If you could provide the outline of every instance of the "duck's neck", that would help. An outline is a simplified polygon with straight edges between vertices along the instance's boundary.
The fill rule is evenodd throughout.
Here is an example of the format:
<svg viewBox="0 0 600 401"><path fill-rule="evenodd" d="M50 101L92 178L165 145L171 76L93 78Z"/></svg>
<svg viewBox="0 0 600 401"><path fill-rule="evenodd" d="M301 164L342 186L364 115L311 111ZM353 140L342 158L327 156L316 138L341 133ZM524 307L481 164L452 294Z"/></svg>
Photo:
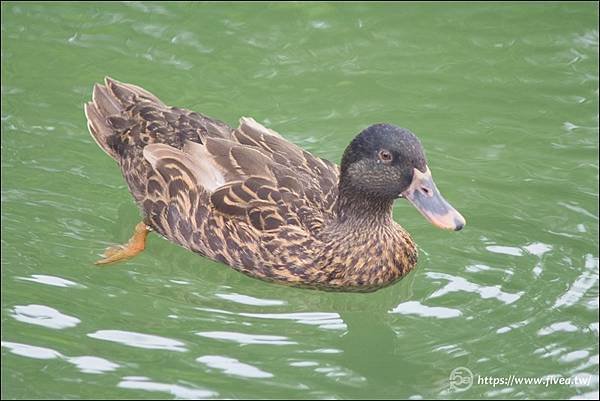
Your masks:
<svg viewBox="0 0 600 401"><path fill-rule="evenodd" d="M393 224L392 211L394 198L385 198L372 196L368 194L358 192L341 184L338 193L338 198L335 209L337 219L336 223L341 226L353 227L354 230L363 228L384 227Z"/></svg>
<svg viewBox="0 0 600 401"><path fill-rule="evenodd" d="M394 199L385 199L358 195L361 193L340 186L338 199L335 208L336 216L321 234L324 245L313 262L316 267L315 280L318 285L332 289L342 289L346 291L371 291L391 284L407 273L416 263L416 249L410 237L392 218L392 207Z"/></svg>

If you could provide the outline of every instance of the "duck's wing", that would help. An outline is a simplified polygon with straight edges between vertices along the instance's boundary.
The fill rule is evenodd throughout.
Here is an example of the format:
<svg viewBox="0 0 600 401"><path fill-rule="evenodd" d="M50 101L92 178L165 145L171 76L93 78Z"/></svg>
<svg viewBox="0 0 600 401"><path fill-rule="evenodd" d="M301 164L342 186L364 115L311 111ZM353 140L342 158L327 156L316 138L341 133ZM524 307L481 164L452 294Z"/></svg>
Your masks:
<svg viewBox="0 0 600 401"><path fill-rule="evenodd" d="M250 225L256 230L264 232L294 227L314 235L320 228L324 220L328 218L329 211L326 207L330 204L324 197L331 188L320 186L327 181L321 181L311 173L306 172L304 167L298 166L293 168L278 162L272 157L273 153L256 146L250 146L225 140L210 138L206 142L204 151L201 145L190 143L185 146L197 151L209 153L212 157L212 162L215 169L223 174L225 184L215 189L210 196L212 208L214 212ZM291 154L291 160L298 155Z"/></svg>
<svg viewBox="0 0 600 401"><path fill-rule="evenodd" d="M336 191L337 172L326 163L271 134L255 133L261 139L252 145L241 141L210 137L204 138L203 143L186 141L181 150L166 144L149 144L143 150L144 157L156 172L148 182L144 209L152 222L166 236L193 249L206 253L217 253L218 249L207 249L215 235L225 237L244 231L256 241L277 232L293 233L298 236L306 238L318 234L325 220L330 217L332 201L325 198ZM243 139L249 138L243 131L239 129L238 136ZM283 160L283 151L289 150L289 157ZM314 163L320 168L320 173L311 168ZM194 233L201 233L199 238L193 238ZM274 136L275 141L265 135Z"/></svg>
<svg viewBox="0 0 600 401"><path fill-rule="evenodd" d="M261 125L251 118L241 118L239 127L232 132L231 139L236 141L240 144L258 150L273 162L274 166L271 170L279 185L282 178L291 173L291 178L298 180L303 186L302 194L313 206L326 211L331 211L337 197L337 186L339 178L339 169L335 164L325 159L317 157L288 141L276 132Z"/></svg>
<svg viewBox="0 0 600 401"><path fill-rule="evenodd" d="M309 271L302 266L314 259L315 245L325 224L326 214L314 207L305 195L305 188L301 183L302 179L293 176L293 171L287 171L284 166L278 165L258 150L227 140L206 139L206 144L187 142L181 150L162 144L148 145L144 150L144 157L148 160L160 181L151 186L157 190L149 194L144 203L144 208L153 228L167 238L187 248L228 264L248 274L266 279L292 280L286 269L280 271L278 267L291 265L303 272L295 278L299 281Z"/></svg>
<svg viewBox="0 0 600 401"><path fill-rule="evenodd" d="M226 148L208 142L212 139L223 139L257 151L265 156L273 167L271 178L280 177L289 169L293 170L292 177L298 178L304 186L304 195L317 209L330 210L337 196L338 168L331 162L314 156L283 138L276 132L263 126L250 118L241 118L239 127L235 130L223 122L189 110L167 106L156 96L142 88L106 77L104 85L94 85L93 101L86 104L85 109L90 133L103 150L120 163L125 177L132 192L138 201L144 197L144 182L147 176L146 167L142 155L142 149L151 144L165 144L182 151L186 141L206 144L208 155L212 155L217 164L221 163L224 171L250 176L254 168L253 151L241 151L239 147Z"/></svg>

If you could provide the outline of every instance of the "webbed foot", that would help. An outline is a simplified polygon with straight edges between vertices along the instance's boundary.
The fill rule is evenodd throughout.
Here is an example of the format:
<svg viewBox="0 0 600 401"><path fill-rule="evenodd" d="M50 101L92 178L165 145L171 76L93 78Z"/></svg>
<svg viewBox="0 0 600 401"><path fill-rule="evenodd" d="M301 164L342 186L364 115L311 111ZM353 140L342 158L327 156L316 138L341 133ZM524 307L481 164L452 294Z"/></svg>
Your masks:
<svg viewBox="0 0 600 401"><path fill-rule="evenodd" d="M151 230L144 222L141 222L136 225L134 233L127 244L108 247L104 253L104 258L95 262L96 265L104 265L119 262L133 257L142 252L145 248L146 237Z"/></svg>

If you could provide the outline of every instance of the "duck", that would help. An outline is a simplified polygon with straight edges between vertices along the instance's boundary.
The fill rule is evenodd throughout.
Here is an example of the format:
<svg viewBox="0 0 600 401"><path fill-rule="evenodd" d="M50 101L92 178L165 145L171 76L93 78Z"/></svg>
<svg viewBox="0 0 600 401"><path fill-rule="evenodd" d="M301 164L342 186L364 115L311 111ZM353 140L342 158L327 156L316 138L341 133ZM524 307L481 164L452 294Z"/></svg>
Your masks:
<svg viewBox="0 0 600 401"><path fill-rule="evenodd" d="M465 226L465 218L443 198L434 182L420 141L410 130L386 123L373 124L363 130L352 140L343 153L340 166L312 154L287 140L280 134L248 117L242 117L236 128L201 113L167 105L152 93L138 86L106 77L103 84L94 84L91 101L84 104L88 130L99 147L117 163L142 217L131 238L126 244L108 248L97 265L107 265L131 258L143 251L149 233L154 232L174 243L211 260L221 262L246 275L269 282L317 290L349 292L372 292L393 284L409 273L417 264L418 250L409 233L392 219L392 207L397 198L407 199L431 224L443 229L458 231Z"/></svg>

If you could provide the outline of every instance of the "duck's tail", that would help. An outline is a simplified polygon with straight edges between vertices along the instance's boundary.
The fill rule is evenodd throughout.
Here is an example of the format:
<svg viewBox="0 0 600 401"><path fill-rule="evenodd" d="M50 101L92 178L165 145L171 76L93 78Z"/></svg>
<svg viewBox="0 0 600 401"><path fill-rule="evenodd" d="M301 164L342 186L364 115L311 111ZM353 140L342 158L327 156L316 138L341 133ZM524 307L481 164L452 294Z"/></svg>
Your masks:
<svg viewBox="0 0 600 401"><path fill-rule="evenodd" d="M88 129L91 135L99 146L110 156L117 161L119 156L110 144L110 138L117 132L122 130L127 123L125 119L126 110L133 104L140 100L149 101L157 105L164 106L164 104L155 96L149 92L135 85L122 83L109 77L105 77L105 85L95 84L93 90L92 101L84 104L84 110L87 120Z"/></svg>

